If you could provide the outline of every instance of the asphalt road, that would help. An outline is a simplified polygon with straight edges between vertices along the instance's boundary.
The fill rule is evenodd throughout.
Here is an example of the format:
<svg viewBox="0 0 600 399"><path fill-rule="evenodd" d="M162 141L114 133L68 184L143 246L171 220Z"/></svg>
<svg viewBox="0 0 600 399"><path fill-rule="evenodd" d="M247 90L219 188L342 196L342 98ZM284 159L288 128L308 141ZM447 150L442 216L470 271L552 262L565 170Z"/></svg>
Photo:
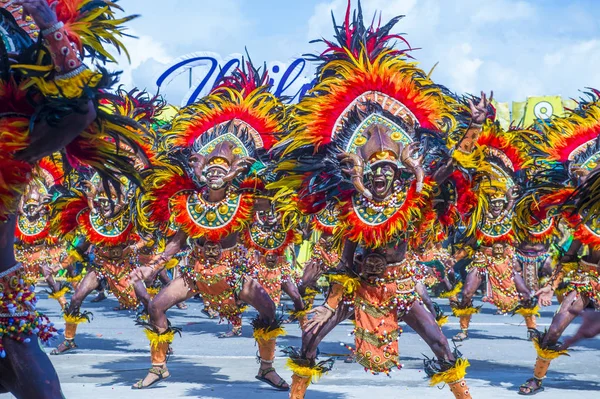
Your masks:
<svg viewBox="0 0 600 399"><path fill-rule="evenodd" d="M183 327L183 335L174 339L174 353L168 364L172 377L149 390L133 391L129 386L144 376L149 365L148 343L141 328L135 325L133 313L111 310L118 302L112 297L98 304L89 303L90 297L85 302L84 309L92 311L95 317L91 323L80 325L76 341L80 349L61 356L51 356L58 373L66 398L89 398L100 399L160 397L164 398L285 399L288 394L275 391L254 379L258 366L255 359L256 349L249 323L255 312L245 313L243 336L224 340L217 338L217 334L228 329L227 325L209 319L200 313L202 302L191 299L187 310L170 310L168 315L173 325ZM331 372L309 388L307 399L393 398L452 398L448 388L429 387L422 368L423 354L432 355L426 344L406 325L400 341L401 361L405 367L389 376L367 374L358 364L345 364L342 356L348 352L340 343L352 344L352 324L344 323L334 330L320 346L321 353L341 356ZM482 313L474 317L471 327L471 339L461 344L460 350L471 363L467 377L474 398L517 398L517 387L531 376L536 352L526 338L526 329L520 317L495 315L495 310L486 304ZM546 391L539 394L535 398L556 399L576 398L583 399L600 398L600 338L579 343L571 352L571 356L555 360L545 381ZM39 308L48 314L60 329L64 326L57 303L40 293ZM300 342L300 331L297 324L286 325L287 335L278 340L279 347L298 346ZM448 338L458 332L458 320L452 317L443 329ZM541 329L549 324L556 305L543 310L540 322ZM282 356L274 363L282 376L291 382L291 372L284 368L285 360ZM577 320L566 332L572 333L578 324ZM439 300L448 314L447 300Z"/></svg>

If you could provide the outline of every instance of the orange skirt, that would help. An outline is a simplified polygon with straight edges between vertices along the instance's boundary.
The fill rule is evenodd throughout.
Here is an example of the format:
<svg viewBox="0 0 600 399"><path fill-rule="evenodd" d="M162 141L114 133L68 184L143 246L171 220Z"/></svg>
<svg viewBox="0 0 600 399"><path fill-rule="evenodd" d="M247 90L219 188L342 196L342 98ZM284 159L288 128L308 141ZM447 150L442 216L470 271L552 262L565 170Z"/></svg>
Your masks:
<svg viewBox="0 0 600 399"><path fill-rule="evenodd" d="M233 248L234 249L223 250L221 260L215 264L210 264L202 258L202 256L195 251L191 256L193 267L188 266L182 267L182 272L190 289L201 294L206 306L218 312L221 317L229 319L241 315L241 308L237 305L236 291L241 288L242 276L238 274L238 269L235 265L241 265L247 261L241 249Z"/></svg>
<svg viewBox="0 0 600 399"><path fill-rule="evenodd" d="M411 273L407 273L406 264L388 267L383 277L374 284L362 281L355 295L355 316L356 326L355 330L356 358L358 363L370 371L387 373L394 367L399 368L399 360L398 339L401 332L398 323L399 318L410 310L412 305L419 297L414 290L415 286L415 281Z"/></svg>
<svg viewBox="0 0 600 399"><path fill-rule="evenodd" d="M136 295L130 280L129 275L132 270L131 265L127 262L112 260L96 255L94 262L95 270L98 274L106 279L108 283L109 289L118 300L121 306L130 309L136 309L140 303Z"/></svg>

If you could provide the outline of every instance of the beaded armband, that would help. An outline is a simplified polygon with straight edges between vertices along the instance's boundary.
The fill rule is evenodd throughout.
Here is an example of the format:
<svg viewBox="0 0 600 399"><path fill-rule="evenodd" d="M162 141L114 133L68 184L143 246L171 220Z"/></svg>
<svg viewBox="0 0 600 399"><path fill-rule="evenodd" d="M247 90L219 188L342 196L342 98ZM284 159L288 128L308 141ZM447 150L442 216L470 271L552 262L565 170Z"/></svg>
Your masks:
<svg viewBox="0 0 600 399"><path fill-rule="evenodd" d="M30 342L29 335L35 334L45 343L58 332L57 331L47 317L36 311L36 303L37 301L33 287L25 285L23 278L24 273L20 263L1 273L0 274L0 358L4 358L6 355L4 348L3 339L8 338L21 342Z"/></svg>
<svg viewBox="0 0 600 399"><path fill-rule="evenodd" d="M44 43L50 54L53 62L55 75L52 80L47 77L31 77L38 89L46 96L70 98L71 99L82 97L85 87L96 87L102 78L102 74L89 70L81 61L76 47L68 38L65 28L56 24L55 26L44 31L48 34L43 35Z"/></svg>
<svg viewBox="0 0 600 399"><path fill-rule="evenodd" d="M43 31L42 34L44 42L51 55L54 64L54 68L57 74L57 79L72 77L74 72L79 72L80 67L84 66L78 57L77 49L67 36L63 23L59 23Z"/></svg>

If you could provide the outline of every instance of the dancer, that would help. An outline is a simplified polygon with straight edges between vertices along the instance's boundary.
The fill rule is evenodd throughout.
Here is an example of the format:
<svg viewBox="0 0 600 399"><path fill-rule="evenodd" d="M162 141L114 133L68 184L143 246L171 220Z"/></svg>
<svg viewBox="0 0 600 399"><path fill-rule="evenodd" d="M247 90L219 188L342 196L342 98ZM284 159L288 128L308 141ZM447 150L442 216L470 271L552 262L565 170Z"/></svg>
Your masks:
<svg viewBox="0 0 600 399"><path fill-rule="evenodd" d="M600 125L600 101L597 92L593 92L589 101L581 100L578 108L566 117L554 119L544 131L548 141L548 165L552 166L554 181L547 180L548 185L553 184L550 189L541 191L544 195L536 198L538 206L537 214L542 220L558 208L573 230L573 240L568 250L561 258L549 282L536 293L542 306L550 306L552 296L558 285L564 278L568 283L564 298L547 331L533 339L537 357L532 378L528 379L519 389L520 395L532 395L544 390L543 382L552 361L562 355L567 355L567 349L560 344L559 340L564 331L581 311L591 304L597 309L600 305L600 284L599 277L600 249L599 228L594 193L597 160L600 156L600 148L598 142L598 133ZM582 192L574 191L578 184L582 186ZM582 143L574 148L573 142Z"/></svg>
<svg viewBox="0 0 600 399"><path fill-rule="evenodd" d="M399 18L378 28L364 26L360 5L352 20L349 6L344 24L336 27L336 41L324 41L328 47L315 59L320 62L316 87L296 105L292 132L277 146L283 156L279 169L282 176L278 186L296 188L304 210L337 203L339 211L339 223L334 234L342 247L340 263L336 269L337 276L324 305L316 307L309 313L314 317L305 324L301 351L292 351L289 365L294 373L290 398L303 398L311 379L322 374L327 368L326 364L316 362L317 346L334 327L354 313L355 319L356 360L362 366L375 372L389 373L391 368L398 367L398 323L401 318L421 336L433 350L437 359L427 364L434 384L446 382L457 397L469 399L470 393L464 378L467 361L453 354L433 315L426 310L415 290L415 264L405 255L412 228L422 217L421 211L434 197L433 188L446 180L452 172L453 159L443 155L446 142L445 132L453 130L455 152L470 158L489 107L486 97L471 105L472 118L466 132L454 132L459 125L453 112L460 104L405 58L405 52L390 47L389 40L398 36L388 34Z"/></svg>
<svg viewBox="0 0 600 399"><path fill-rule="evenodd" d="M518 188L515 183L515 173L522 168L526 154L515 144L514 133L501 131L498 124L488 124L479 138L478 145L483 146L490 168L478 170L474 180L474 190L477 194L478 201L469 218L467 236L464 244L474 251L472 263L467 268L467 277L462 290L461 302L451 302L453 314L459 318L461 331L453 337L453 341L465 341L468 337L468 329L472 315L478 313L480 307L473 307L473 295L482 282L486 280L487 290L483 300L493 303L502 314L517 310L526 321L528 339L531 339L537 331L535 317L539 313L535 301L520 274L514 270L514 256L515 234L513 226L514 205L518 198Z"/></svg>
<svg viewBox="0 0 600 399"><path fill-rule="evenodd" d="M226 320L240 313L239 300L252 306L260 313L253 323L260 359L260 366L256 378L279 390L288 390L289 386L277 373L273 367L277 337L285 332L275 314L275 304L264 289L248 275L248 254L239 241L240 232L248 226L255 212L269 208L268 202L256 198L252 180L247 184L242 183L252 170L260 170L260 158L275 140L273 135L282 131L283 107L279 100L268 92L268 74L260 72L249 63L244 68L227 77L205 98L181 111L165 136L171 159L161 161L166 165L149 175L146 187L152 187L146 195L147 203L143 206L151 224L162 226L172 222L177 225L178 231L168 242L164 251L147 266L138 269L131 275L134 282L145 278L164 266L189 240L192 250L182 276L176 278L151 301L149 311L150 318L146 333L150 341L152 367L145 378L133 385L133 389L144 389L170 376L166 363L167 351L177 329L170 326L165 313L170 307L199 293L208 304ZM178 155L185 159L180 163L174 158Z"/></svg>
<svg viewBox="0 0 600 399"><path fill-rule="evenodd" d="M15 261L13 244L19 198L30 181L35 162L66 146L72 155L70 159L102 169L107 177L117 171L108 165L116 165L119 157L113 146L106 144L99 153L96 141L112 134L114 138L129 142L128 136L107 129L96 135L84 131L93 121L98 127L109 123L97 105L99 99L112 82L108 75L88 69L81 61L86 54L105 61L112 58L103 45L107 44L122 48L116 37L123 35L123 23L131 18L114 18L114 6L105 4L91 3L82 12L81 2L59 2L52 9L46 0L18 0L9 2L0 2L0 25L2 39L0 68L1 104L0 164L0 277L3 295L0 301L0 322L3 332L0 338L0 384L2 391L9 391L19 398L61 398L62 394L57 376L50 362L32 335L46 341L53 332L46 319L35 310L35 293L22 282L23 272L21 266ZM109 19L109 23L97 22Z"/></svg>

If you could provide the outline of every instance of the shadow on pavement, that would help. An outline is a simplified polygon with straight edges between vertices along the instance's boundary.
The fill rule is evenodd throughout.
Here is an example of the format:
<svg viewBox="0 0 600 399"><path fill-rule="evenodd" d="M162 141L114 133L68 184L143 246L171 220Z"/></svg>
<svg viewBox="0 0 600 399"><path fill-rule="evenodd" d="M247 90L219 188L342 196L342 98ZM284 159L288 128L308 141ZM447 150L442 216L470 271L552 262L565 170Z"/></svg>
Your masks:
<svg viewBox="0 0 600 399"><path fill-rule="evenodd" d="M268 387L268 386L257 381L257 384L249 384L247 383L239 384L239 388L235 389L236 385L232 387L228 387L226 392L221 392L218 386L213 387L209 386L191 389L186 392L186 396L193 397L202 398L206 397L224 399L245 399L249 397L259 397L262 399L283 399L288 397L288 392L282 391L277 391ZM312 399L344 399L345 395L321 391L311 390L310 385L306 396ZM261 387L261 384L266 387Z"/></svg>
<svg viewBox="0 0 600 399"><path fill-rule="evenodd" d="M508 391L517 391L519 386L532 376L535 362L535 358L531 358L531 366L527 367L504 363L470 359L471 366L468 370L468 378L486 381L493 387L503 387ZM574 379L575 374L553 371L550 366L547 377L544 381L544 386L546 387L585 391L596 390L600 389L600 384L596 381L589 381ZM513 387L507 387L506 383L512 383Z"/></svg>
<svg viewBox="0 0 600 399"><path fill-rule="evenodd" d="M131 386L139 380L144 378L150 365L148 356L135 356L125 360L121 359L107 362L100 362L92 367L99 372L87 374L80 374L76 376L94 379L104 379L107 377L112 377L110 381L98 384L100 386L109 386L118 385ZM202 366L181 359L169 361L168 365L171 375L167 380L157 383L156 390L170 383L226 384L230 384L229 377L223 374L219 374L220 367L214 367Z"/></svg>

